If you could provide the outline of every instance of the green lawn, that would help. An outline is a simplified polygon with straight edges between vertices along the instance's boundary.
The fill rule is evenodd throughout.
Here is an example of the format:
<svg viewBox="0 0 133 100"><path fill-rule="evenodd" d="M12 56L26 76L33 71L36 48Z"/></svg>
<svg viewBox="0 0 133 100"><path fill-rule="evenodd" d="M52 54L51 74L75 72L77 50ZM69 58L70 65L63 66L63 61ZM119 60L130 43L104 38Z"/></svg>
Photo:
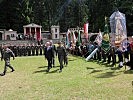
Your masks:
<svg viewBox="0 0 133 100"><path fill-rule="evenodd" d="M87 62L82 58L69 56L69 64L68 66L64 68L62 73L59 73L59 65L56 59L56 67L51 69L49 73L46 73L47 65L47 63L43 56L40 56L36 57L19 57L14 60L15 61L11 60L11 64L15 67L15 72L11 73L9 69L7 73L5 76L0 76L0 100L133 100L133 88L132 84L133 78L133 72L127 71L123 68L119 70L118 69L100 64L97 64L97 62ZM0 69L1 73L3 71L4 61L0 63Z"/></svg>

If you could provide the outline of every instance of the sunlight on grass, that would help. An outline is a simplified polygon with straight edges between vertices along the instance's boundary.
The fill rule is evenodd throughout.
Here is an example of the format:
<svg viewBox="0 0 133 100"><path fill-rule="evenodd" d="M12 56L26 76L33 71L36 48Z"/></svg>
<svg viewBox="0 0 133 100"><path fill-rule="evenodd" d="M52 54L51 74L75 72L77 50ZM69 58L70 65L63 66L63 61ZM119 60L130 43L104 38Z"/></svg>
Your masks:
<svg viewBox="0 0 133 100"><path fill-rule="evenodd" d="M133 90L132 82L133 80L133 72L129 71L125 71L125 69L124 68L120 69L113 68L102 64L97 64L97 62L93 61L87 62L82 58L69 56L69 64L66 68L65 66L62 73L59 73L59 64L56 57L56 64L55 68L52 68L49 73L46 72L47 68L47 63L43 56L39 56L37 57L19 57L14 60L15 61L11 60L11 64L15 67L15 72L11 73L9 68L6 75L2 77L0 77L0 100L59 100L63 99L64 100L71 100L69 99L76 100L132 100ZM0 62L0 66L1 73L3 70L4 62Z"/></svg>

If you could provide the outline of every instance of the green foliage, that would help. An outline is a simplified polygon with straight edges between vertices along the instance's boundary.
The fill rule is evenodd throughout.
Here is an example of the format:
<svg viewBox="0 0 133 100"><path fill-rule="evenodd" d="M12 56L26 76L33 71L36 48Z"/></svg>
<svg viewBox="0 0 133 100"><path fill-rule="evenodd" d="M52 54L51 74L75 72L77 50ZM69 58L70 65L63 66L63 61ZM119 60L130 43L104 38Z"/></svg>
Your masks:
<svg viewBox="0 0 133 100"><path fill-rule="evenodd" d="M89 31L96 32L100 31L99 30L99 29L104 30L104 17L106 16L108 17L117 9L121 10L119 11L126 14L127 22L127 28L129 32L133 31L132 29L133 25L133 4L132 0L38 0L9 0L1 0L0 3L0 28L10 29L11 28L20 32L23 32L23 25L31 23L36 23L42 25L44 31L45 30L50 30L50 26L53 25L58 25L58 23L61 27L61 31L67 31L67 29L71 27L75 27L80 26L78 27L83 27L83 24L87 22L87 20L90 24L89 29Z"/></svg>

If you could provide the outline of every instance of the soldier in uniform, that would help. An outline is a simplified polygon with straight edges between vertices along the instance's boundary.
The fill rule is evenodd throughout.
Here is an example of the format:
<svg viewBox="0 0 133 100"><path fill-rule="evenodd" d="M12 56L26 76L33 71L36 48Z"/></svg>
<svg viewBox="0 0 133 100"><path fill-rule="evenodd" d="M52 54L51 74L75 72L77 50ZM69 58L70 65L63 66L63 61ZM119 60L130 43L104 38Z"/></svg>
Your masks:
<svg viewBox="0 0 133 100"><path fill-rule="evenodd" d="M22 47L20 43L17 47L18 51L18 55L21 56L22 56Z"/></svg>
<svg viewBox="0 0 133 100"><path fill-rule="evenodd" d="M106 62L106 57L107 55L103 49L102 51L102 55L103 61L101 62Z"/></svg>
<svg viewBox="0 0 133 100"><path fill-rule="evenodd" d="M58 42L57 52L56 56L58 53L58 60L60 64L60 71L58 72L62 72L63 64L64 57L66 54L65 48L62 46L61 42Z"/></svg>
<svg viewBox="0 0 133 100"><path fill-rule="evenodd" d="M20 43L17 47L18 52L18 56L20 56L20 51L21 51L19 47L21 46Z"/></svg>
<svg viewBox="0 0 133 100"><path fill-rule="evenodd" d="M97 55L98 61L101 61L101 48L102 47L98 46L98 47Z"/></svg>
<svg viewBox="0 0 133 100"><path fill-rule="evenodd" d="M25 56L26 56L26 48L25 43L22 47L22 55Z"/></svg>
<svg viewBox="0 0 133 100"><path fill-rule="evenodd" d="M31 56L31 47L29 43L26 48L28 55L29 56Z"/></svg>
<svg viewBox="0 0 133 100"><path fill-rule="evenodd" d="M37 57L38 55L39 51L39 47L38 44L36 44L35 48L36 54Z"/></svg>
<svg viewBox="0 0 133 100"><path fill-rule="evenodd" d="M35 54L35 47L33 43L31 47L32 55L33 57Z"/></svg>
<svg viewBox="0 0 133 100"><path fill-rule="evenodd" d="M15 55L16 58L18 54L17 47L15 44L13 47L13 52Z"/></svg>
<svg viewBox="0 0 133 100"><path fill-rule="evenodd" d="M42 55L43 49L42 43L39 47L40 55Z"/></svg>
<svg viewBox="0 0 133 100"><path fill-rule="evenodd" d="M10 57L12 56L14 61L15 57L15 56L11 49L8 48L7 45L4 45L4 48L3 48L1 60L5 59L3 60L5 61L4 72L0 75L3 76L6 74L7 68L8 66L12 71L11 72L15 71L13 67L11 66L10 61Z"/></svg>
<svg viewBox="0 0 133 100"><path fill-rule="evenodd" d="M116 62L116 61L115 48L112 46L108 54L108 61L107 61L109 65L111 61L111 57L112 59L112 65L114 66Z"/></svg>

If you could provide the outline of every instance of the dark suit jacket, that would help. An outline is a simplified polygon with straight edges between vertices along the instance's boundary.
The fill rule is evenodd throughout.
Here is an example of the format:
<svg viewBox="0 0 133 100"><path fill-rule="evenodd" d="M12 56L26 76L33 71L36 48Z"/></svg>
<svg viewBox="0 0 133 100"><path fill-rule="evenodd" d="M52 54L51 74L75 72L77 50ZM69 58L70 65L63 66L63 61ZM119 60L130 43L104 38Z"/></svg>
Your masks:
<svg viewBox="0 0 133 100"><path fill-rule="evenodd" d="M53 59L51 58L54 57L54 53L52 47L49 47L48 49L46 46L44 52L45 58L49 59Z"/></svg>

